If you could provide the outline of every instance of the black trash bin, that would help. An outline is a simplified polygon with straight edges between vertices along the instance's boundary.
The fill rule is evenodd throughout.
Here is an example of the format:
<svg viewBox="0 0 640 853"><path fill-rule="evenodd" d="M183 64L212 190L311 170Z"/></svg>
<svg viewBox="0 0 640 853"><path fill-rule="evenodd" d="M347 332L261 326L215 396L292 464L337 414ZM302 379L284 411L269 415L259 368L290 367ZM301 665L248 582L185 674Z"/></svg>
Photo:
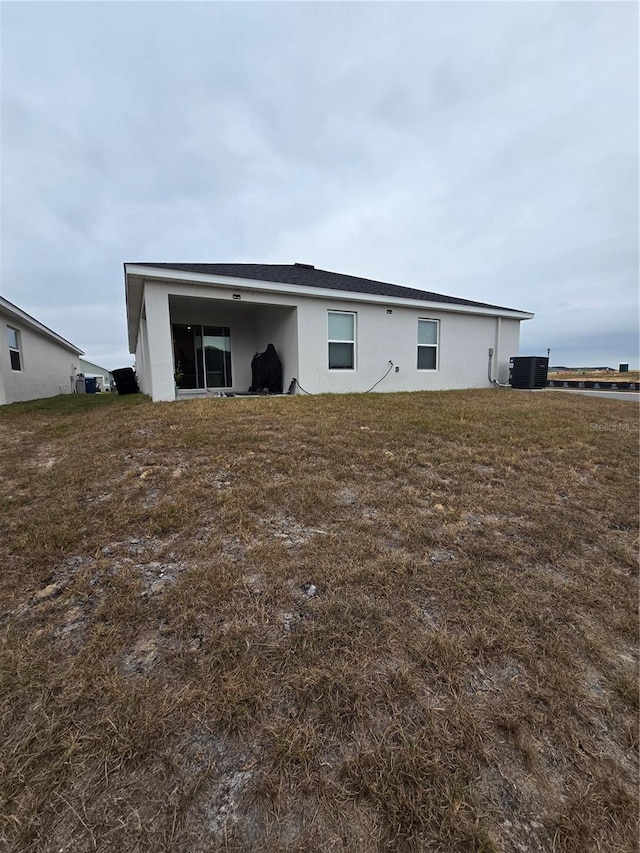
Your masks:
<svg viewBox="0 0 640 853"><path fill-rule="evenodd" d="M139 393L139 389L136 376L133 368L126 368L116 369L111 372L113 376L118 395L123 395Z"/></svg>

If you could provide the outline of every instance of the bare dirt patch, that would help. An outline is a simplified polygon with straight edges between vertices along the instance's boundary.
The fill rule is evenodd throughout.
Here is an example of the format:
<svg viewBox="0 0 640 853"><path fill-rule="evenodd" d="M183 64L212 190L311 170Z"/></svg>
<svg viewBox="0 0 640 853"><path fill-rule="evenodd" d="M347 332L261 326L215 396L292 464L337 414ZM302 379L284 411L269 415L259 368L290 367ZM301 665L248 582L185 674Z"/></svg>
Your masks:
<svg viewBox="0 0 640 853"><path fill-rule="evenodd" d="M143 398L65 399L4 407L0 414L0 734L0 847L13 851L302 851L529 851L626 853L637 846L638 734L638 474L637 415L627 403L551 395L493 391L224 401L224 419L215 400L155 406ZM590 424L607 422L617 428L593 431ZM101 439L100 461L90 450Z"/></svg>

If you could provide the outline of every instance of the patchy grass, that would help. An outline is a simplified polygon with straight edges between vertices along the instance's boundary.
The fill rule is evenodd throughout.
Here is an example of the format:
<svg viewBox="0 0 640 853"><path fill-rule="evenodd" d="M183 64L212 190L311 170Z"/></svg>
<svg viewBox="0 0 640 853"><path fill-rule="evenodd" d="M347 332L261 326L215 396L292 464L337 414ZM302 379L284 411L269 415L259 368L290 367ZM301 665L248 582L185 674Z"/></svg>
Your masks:
<svg viewBox="0 0 640 853"><path fill-rule="evenodd" d="M638 720L637 549L638 419L629 403L566 395L492 390L474 392L198 400L155 406L142 397L64 397L0 409L1 647L0 847L18 851L378 851L631 851L637 847Z"/></svg>

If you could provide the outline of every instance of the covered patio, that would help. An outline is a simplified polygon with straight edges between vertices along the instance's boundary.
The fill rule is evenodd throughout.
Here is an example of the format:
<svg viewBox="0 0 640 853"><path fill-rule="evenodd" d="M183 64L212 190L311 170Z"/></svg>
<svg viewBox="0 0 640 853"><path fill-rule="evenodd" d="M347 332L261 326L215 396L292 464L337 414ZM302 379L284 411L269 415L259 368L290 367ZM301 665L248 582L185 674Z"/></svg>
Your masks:
<svg viewBox="0 0 640 853"><path fill-rule="evenodd" d="M179 391L246 393L252 384L251 363L256 353L263 352L269 343L274 345L283 366L283 382L297 373L297 335L296 308L245 302L170 295L169 302L174 374Z"/></svg>

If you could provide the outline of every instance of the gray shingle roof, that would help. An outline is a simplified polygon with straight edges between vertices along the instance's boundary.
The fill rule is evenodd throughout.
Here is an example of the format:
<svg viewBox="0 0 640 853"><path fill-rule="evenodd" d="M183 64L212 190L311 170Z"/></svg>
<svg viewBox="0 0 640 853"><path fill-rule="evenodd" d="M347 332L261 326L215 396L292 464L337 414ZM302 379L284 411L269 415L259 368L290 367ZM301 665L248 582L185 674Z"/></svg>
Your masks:
<svg viewBox="0 0 640 853"><path fill-rule="evenodd" d="M326 289L393 297L498 310L514 311L518 310L396 285L384 282L317 269L310 265L300 264L280 265L274 264L222 263L207 264L195 263L140 263L140 266L210 275L216 275L294 285L304 287Z"/></svg>

